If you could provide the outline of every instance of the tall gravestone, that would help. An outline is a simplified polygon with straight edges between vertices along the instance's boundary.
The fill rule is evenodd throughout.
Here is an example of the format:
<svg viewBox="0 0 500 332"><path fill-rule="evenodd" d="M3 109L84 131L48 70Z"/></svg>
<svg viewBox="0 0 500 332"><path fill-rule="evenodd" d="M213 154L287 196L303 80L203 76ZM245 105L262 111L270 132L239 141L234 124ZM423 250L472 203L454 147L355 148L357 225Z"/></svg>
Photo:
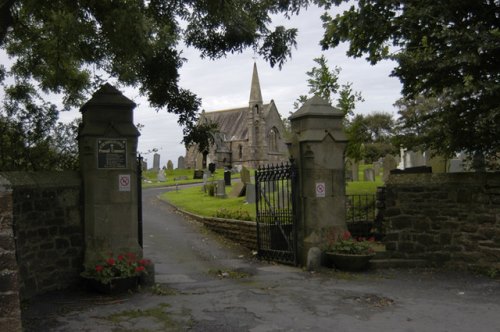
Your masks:
<svg viewBox="0 0 500 332"><path fill-rule="evenodd" d="M155 153L153 157L153 169L156 173L160 168L160 155L156 153Z"/></svg>
<svg viewBox="0 0 500 332"><path fill-rule="evenodd" d="M138 239L138 206L137 155L137 148L139 132L133 123L133 110L136 104L124 96L116 88L106 83L98 91L94 93L91 99L81 107L82 121L78 136L81 168L84 191L85 262L90 263L104 253L134 252L142 254Z"/></svg>
<svg viewBox="0 0 500 332"><path fill-rule="evenodd" d="M299 175L299 195L297 207L299 221L297 234L299 263L306 264L309 250L313 248L321 248L325 242L324 233L332 231L340 233L346 230L345 215L345 184L344 153L347 142L342 123L344 117L343 112L334 108L326 101L317 95L305 102L300 109L290 116L292 136L291 143L291 155L296 158Z"/></svg>
<svg viewBox="0 0 500 332"><path fill-rule="evenodd" d="M181 170L184 169L185 169L185 158L183 156L179 156L178 159L177 168Z"/></svg>

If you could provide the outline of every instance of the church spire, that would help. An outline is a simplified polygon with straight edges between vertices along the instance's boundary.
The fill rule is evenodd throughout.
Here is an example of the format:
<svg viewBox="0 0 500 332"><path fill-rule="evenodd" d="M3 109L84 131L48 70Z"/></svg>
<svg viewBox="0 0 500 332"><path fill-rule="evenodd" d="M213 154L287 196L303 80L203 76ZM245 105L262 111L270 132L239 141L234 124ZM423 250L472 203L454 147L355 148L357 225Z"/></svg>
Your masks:
<svg viewBox="0 0 500 332"><path fill-rule="evenodd" d="M260 85L257 69L256 63L254 61L254 63L251 86L250 97L249 102L251 106L255 104L261 104L263 103Z"/></svg>

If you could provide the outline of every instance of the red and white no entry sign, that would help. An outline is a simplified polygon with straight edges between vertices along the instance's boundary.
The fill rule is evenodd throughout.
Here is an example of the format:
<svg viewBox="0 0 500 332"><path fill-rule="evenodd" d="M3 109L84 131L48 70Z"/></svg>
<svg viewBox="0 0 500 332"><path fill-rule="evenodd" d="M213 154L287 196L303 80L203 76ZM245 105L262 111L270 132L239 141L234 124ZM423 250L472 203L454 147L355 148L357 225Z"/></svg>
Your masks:
<svg viewBox="0 0 500 332"><path fill-rule="evenodd" d="M316 197L325 197L326 195L326 187L324 182L317 182L315 187Z"/></svg>
<svg viewBox="0 0 500 332"><path fill-rule="evenodd" d="M130 175L126 174L122 174L118 176L119 187L119 191L130 191Z"/></svg>

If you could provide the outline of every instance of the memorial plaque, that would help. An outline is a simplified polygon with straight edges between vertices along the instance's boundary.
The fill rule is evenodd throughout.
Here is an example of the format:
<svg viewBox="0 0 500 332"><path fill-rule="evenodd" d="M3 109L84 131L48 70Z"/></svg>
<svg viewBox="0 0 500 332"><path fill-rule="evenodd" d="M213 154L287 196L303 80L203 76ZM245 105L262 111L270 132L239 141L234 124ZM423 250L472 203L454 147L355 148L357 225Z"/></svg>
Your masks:
<svg viewBox="0 0 500 332"><path fill-rule="evenodd" d="M99 139L97 144L98 154L98 169L122 169L127 167L127 160L126 155L127 147L126 139Z"/></svg>

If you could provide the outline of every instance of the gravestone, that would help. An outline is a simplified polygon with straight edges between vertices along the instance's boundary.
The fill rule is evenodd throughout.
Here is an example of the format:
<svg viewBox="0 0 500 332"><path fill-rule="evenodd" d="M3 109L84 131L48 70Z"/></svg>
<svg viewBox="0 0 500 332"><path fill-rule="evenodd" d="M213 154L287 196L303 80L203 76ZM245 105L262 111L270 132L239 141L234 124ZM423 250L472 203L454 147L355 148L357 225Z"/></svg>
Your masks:
<svg viewBox="0 0 500 332"><path fill-rule="evenodd" d="M372 167L374 171L375 176L381 175L380 174L380 170L382 166L380 162L374 162Z"/></svg>
<svg viewBox="0 0 500 332"><path fill-rule="evenodd" d="M183 156L179 156L178 159L178 161L177 168L183 170L181 169L185 169L185 158Z"/></svg>
<svg viewBox="0 0 500 332"><path fill-rule="evenodd" d="M250 183L246 185L245 195L246 197L245 199L248 204L252 204L256 202L256 200L255 193L256 195L255 188L255 184L252 184Z"/></svg>
<svg viewBox="0 0 500 332"><path fill-rule="evenodd" d="M352 181L359 181L359 163L355 162L352 165Z"/></svg>
<svg viewBox="0 0 500 332"><path fill-rule="evenodd" d="M246 184L245 184L241 182L237 182L233 184L232 189L229 195L229 197L233 198L240 197L244 196L246 192Z"/></svg>
<svg viewBox="0 0 500 332"><path fill-rule="evenodd" d="M224 179L225 183L227 186L231 186L231 171L229 170L225 170L224 173Z"/></svg>
<svg viewBox="0 0 500 332"><path fill-rule="evenodd" d="M454 158L449 161L449 167L448 172L451 173L464 172L463 164L463 160L462 160L458 158Z"/></svg>
<svg viewBox="0 0 500 332"><path fill-rule="evenodd" d="M383 164L383 181L385 182L387 181L390 174L390 171L397 168L397 164L398 164L395 158L391 155L387 155L384 157Z"/></svg>
<svg viewBox="0 0 500 332"><path fill-rule="evenodd" d="M168 160L167 165L167 170L172 170L174 169L173 162L170 160Z"/></svg>
<svg viewBox="0 0 500 332"><path fill-rule="evenodd" d="M364 181L372 182L375 181L375 173L373 169L372 168L368 168L364 170Z"/></svg>
<svg viewBox="0 0 500 332"><path fill-rule="evenodd" d="M447 159L445 158L441 155L431 156L429 163L432 168L433 173L446 173L447 171Z"/></svg>
<svg viewBox="0 0 500 332"><path fill-rule="evenodd" d="M153 169L154 171L158 171L160 168L160 155L156 153L155 153L153 157Z"/></svg>
<svg viewBox="0 0 500 332"><path fill-rule="evenodd" d="M216 191L215 196L219 198L224 198L226 197L225 186L225 181L223 180L217 180L216 187Z"/></svg>
<svg viewBox="0 0 500 332"><path fill-rule="evenodd" d="M193 178L194 179L203 179L204 173L204 171L202 170L197 170L199 169L195 170L194 169Z"/></svg>
<svg viewBox="0 0 500 332"><path fill-rule="evenodd" d="M166 177L164 171L161 169L160 169L157 174L157 181L160 182L164 182L166 181Z"/></svg>
<svg viewBox="0 0 500 332"><path fill-rule="evenodd" d="M251 182L250 177L250 171L245 167L243 167L240 173L241 181L242 183L246 184Z"/></svg>

